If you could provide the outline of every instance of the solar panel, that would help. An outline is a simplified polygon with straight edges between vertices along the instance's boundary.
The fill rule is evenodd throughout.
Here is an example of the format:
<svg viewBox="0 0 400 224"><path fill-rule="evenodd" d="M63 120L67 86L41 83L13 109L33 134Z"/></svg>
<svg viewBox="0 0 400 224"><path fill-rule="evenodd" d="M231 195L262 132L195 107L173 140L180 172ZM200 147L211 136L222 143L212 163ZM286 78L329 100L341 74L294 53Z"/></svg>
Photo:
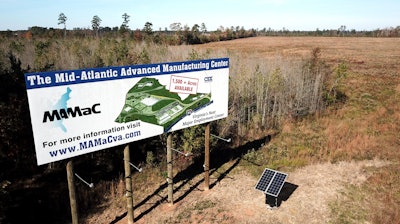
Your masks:
<svg viewBox="0 0 400 224"><path fill-rule="evenodd" d="M266 168L260 178L256 185L255 189L259 190L263 192L272 196L277 197L279 194L285 182L287 175L287 174L267 168Z"/></svg>
<svg viewBox="0 0 400 224"><path fill-rule="evenodd" d="M277 197L279 194L282 188L284 183L287 176L287 174L285 174L277 172L274 177L269 186L267 191L265 192L268 194Z"/></svg>
<svg viewBox="0 0 400 224"><path fill-rule="evenodd" d="M255 188L258 190L263 191L263 192L266 191L272 179L275 174L275 171L269 169L265 169L257 184Z"/></svg>

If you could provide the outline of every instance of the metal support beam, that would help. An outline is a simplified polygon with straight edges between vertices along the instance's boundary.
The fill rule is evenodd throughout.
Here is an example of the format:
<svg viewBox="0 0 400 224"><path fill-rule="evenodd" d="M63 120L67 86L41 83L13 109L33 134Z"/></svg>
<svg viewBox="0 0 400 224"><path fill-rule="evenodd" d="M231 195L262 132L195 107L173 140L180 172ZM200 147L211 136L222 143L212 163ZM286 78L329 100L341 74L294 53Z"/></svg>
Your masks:
<svg viewBox="0 0 400 224"><path fill-rule="evenodd" d="M142 172L142 168L139 168L132 163L128 161L129 164L135 169L139 172ZM124 161L125 161L125 160L124 159Z"/></svg>
<svg viewBox="0 0 400 224"><path fill-rule="evenodd" d="M86 181L76 173L75 172L75 176L84 183L91 188L95 185L93 183L89 183Z"/></svg>
<svg viewBox="0 0 400 224"><path fill-rule="evenodd" d="M210 134L211 136L216 138L220 140L222 140L226 142L231 142L231 138L227 139L223 138L213 134Z"/></svg>
<svg viewBox="0 0 400 224"><path fill-rule="evenodd" d="M191 153L185 153L173 148L172 149L172 150L180 154L186 156L184 157L188 157L190 154Z"/></svg>

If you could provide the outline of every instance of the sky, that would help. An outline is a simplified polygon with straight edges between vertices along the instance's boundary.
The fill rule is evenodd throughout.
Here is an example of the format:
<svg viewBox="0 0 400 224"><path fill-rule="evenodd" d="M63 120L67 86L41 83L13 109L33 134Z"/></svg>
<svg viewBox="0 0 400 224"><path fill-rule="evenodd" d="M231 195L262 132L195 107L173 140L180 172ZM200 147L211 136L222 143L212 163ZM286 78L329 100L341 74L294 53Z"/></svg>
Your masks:
<svg viewBox="0 0 400 224"><path fill-rule="evenodd" d="M172 23L178 23L191 27L196 24L200 25L204 23L208 31L213 31L221 27L243 27L247 30L252 28L256 29L293 30L311 31L329 29L337 29L343 25L349 30L353 29L361 31L365 31L400 26L400 0L394 0L199 0L195 1L187 0L58 0L0 0L0 30L26 30L32 26L63 28L62 24L58 24L59 13L64 13L67 18L66 25L67 29L80 28L91 28L92 17L96 15L101 19L100 27L119 27L123 21L122 16L125 12L130 16L129 29L142 29L146 22L153 23L152 30L169 29Z"/></svg>

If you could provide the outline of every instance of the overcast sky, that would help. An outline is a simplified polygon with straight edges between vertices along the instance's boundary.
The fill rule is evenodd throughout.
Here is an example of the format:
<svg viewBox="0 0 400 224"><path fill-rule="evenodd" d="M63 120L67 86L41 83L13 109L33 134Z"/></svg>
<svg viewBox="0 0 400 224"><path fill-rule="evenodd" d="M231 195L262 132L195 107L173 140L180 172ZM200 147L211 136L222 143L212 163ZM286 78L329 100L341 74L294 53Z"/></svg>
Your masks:
<svg viewBox="0 0 400 224"><path fill-rule="evenodd" d="M367 30L400 26L400 0L199 0L195 1L187 0L0 0L0 30L25 30L33 26L64 28L58 24L58 15L63 12L67 17L66 25L67 29L80 28L91 28L91 19L96 15L100 17L102 27L112 27L119 26L123 23L122 14L127 13L130 17L129 28L134 29L143 29L145 22L151 22L154 30L169 28L172 23L178 22L191 27L195 24L200 25L204 23L209 31L215 30L221 26L225 27L238 26L248 29L253 28L257 29L270 28L276 30L286 29L291 30L297 30L336 29L343 25L348 29Z"/></svg>

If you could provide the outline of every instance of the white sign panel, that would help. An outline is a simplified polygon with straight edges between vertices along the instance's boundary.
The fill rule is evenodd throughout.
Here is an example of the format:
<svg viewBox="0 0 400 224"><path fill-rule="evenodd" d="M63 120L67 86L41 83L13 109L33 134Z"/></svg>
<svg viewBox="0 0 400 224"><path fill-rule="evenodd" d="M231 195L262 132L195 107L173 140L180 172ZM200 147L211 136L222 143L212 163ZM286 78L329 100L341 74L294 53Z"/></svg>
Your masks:
<svg viewBox="0 0 400 224"><path fill-rule="evenodd" d="M32 73L25 74L25 78L30 109L31 119L38 165L57 161L146 138L227 117L228 113L229 58L219 58L217 59L151 64L63 71Z"/></svg>

